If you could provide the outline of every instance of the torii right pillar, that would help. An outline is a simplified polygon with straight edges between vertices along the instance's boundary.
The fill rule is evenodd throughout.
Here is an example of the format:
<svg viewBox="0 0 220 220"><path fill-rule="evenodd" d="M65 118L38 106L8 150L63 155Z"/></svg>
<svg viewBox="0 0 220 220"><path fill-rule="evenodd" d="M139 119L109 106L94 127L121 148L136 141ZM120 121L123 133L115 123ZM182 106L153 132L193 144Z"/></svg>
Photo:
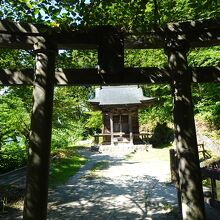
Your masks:
<svg viewBox="0 0 220 220"><path fill-rule="evenodd" d="M196 134L191 91L191 74L188 69L187 58L188 45L186 41L172 38L170 38L167 43L166 51L168 56L169 68L171 69L172 77L173 112L175 134L175 138L178 161L179 184L181 198L182 220L205 220L205 215L204 200L202 186L202 182L200 168Z"/></svg>

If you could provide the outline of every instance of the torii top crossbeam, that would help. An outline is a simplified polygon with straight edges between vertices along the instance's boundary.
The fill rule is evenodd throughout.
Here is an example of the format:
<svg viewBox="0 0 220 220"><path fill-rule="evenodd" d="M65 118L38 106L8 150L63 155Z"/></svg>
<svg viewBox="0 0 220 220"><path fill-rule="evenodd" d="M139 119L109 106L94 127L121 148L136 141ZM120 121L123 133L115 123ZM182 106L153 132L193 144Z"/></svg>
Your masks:
<svg viewBox="0 0 220 220"><path fill-rule="evenodd" d="M216 45L220 45L220 19L215 20L211 19L210 20L206 20L187 22L167 24L164 28L159 28L147 33L136 36L125 32L110 26L101 26L73 31L64 31L51 27L37 24L23 23L18 23L7 21L0 21L0 47L23 49L33 49L33 45L39 40L39 37L48 38L56 44L58 49L97 49L101 42L107 38L112 36L120 38L124 41L124 47L133 49L158 48L165 48L167 39L172 35L179 36L183 39L189 41L189 47L203 47Z"/></svg>
<svg viewBox="0 0 220 220"><path fill-rule="evenodd" d="M147 48L165 48L178 46L179 41L186 42L186 47L203 47L207 46L220 45L220 20L204 20L202 21L188 22L168 24L163 28L157 29L141 35L134 35L123 32L116 28L109 26L94 27L92 28L73 31L64 31L54 28L41 25L35 25L27 23L17 23L6 21L0 21L0 48L26 49L33 50L37 44L44 44L45 41L49 41L57 49L94 49L98 50L99 65L100 69L57 69L55 75L55 85L70 85L93 84L101 85L106 84L130 84L153 83L171 83L171 73L169 68L148 67L146 68L124 68L124 64L123 55L126 48L140 49ZM22 70L8 70L0 69L0 85L32 85L34 77L34 70L30 69ZM191 68L191 82L220 82L220 68L218 67L197 67Z"/></svg>

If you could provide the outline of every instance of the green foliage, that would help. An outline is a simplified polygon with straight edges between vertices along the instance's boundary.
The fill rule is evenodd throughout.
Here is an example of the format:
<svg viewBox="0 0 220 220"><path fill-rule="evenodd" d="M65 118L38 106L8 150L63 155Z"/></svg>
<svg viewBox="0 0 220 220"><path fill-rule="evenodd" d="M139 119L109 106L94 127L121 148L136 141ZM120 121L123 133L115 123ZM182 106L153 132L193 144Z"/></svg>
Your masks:
<svg viewBox="0 0 220 220"><path fill-rule="evenodd" d="M53 115L54 125L58 127L62 126L62 121L69 122L72 120L77 121L81 119L84 114L84 111L88 110L87 109L87 103L88 97L90 93L89 88L82 86L76 87L78 86L73 86L75 87L59 87L55 88L54 101L54 111Z"/></svg>
<svg viewBox="0 0 220 220"><path fill-rule="evenodd" d="M154 129L158 122L162 123L166 122L170 122L172 119L172 113L171 115L172 109L172 99L171 95L170 86L168 85L153 85L149 86L143 86L143 91L145 96L150 97L155 97L159 99L153 104L149 107L145 109L142 109L139 114L139 120L141 125L146 125L148 129L152 131Z"/></svg>
<svg viewBox="0 0 220 220"><path fill-rule="evenodd" d="M88 133L92 135L94 132L99 133L101 129L102 123L102 115L100 111L89 111L91 112L86 112L89 116L85 125L85 127L88 131Z"/></svg>
<svg viewBox="0 0 220 220"><path fill-rule="evenodd" d="M167 62L167 58L165 55L163 50L161 49L145 49L135 50L127 49L129 50L125 50L125 59L124 57L125 66L132 67L151 67L155 66L160 67L166 66Z"/></svg>
<svg viewBox="0 0 220 220"><path fill-rule="evenodd" d="M79 140L83 139L85 130L82 121L74 121L68 124L68 128L62 127L58 128L56 127L52 129L52 149L62 148L63 149L74 144Z"/></svg>
<svg viewBox="0 0 220 220"><path fill-rule="evenodd" d="M37 1L33 0L21 0L17 1L11 0L2 0L0 9L3 17L11 20L18 21L22 21L47 24L55 26L66 26L66 24L70 24L75 26L82 20L78 12L81 2L77 0L73 1L41 0Z"/></svg>
<svg viewBox="0 0 220 220"><path fill-rule="evenodd" d="M193 86L193 96L195 108L195 112L200 119L207 122L213 129L215 129L219 130L220 128L220 122L219 124L220 118L220 85L218 84L199 84Z"/></svg>
<svg viewBox="0 0 220 220"><path fill-rule="evenodd" d="M21 50L4 49L0 49L0 67L3 68L13 69L26 68L33 68L34 60L34 56L27 51Z"/></svg>
<svg viewBox="0 0 220 220"><path fill-rule="evenodd" d="M219 16L220 9L218 0L213 0L211 5L208 0L203 1L201 0L198 1L194 0L193 1L187 0L174 0L157 1L151 0L145 1L141 0L133 1L104 1L98 0L100 1L91 1L91 3L86 5L81 14L83 18L81 23L88 26L95 25L104 25L108 24L123 27L126 31L145 32L153 27L157 26L162 25L169 22L184 21L189 20L207 18L214 18Z"/></svg>
<svg viewBox="0 0 220 220"><path fill-rule="evenodd" d="M9 93L10 94L1 95L0 98L0 128L1 126L0 135L0 149L2 148L10 142L14 142L18 144L19 145L23 139L25 142L29 132L29 128L30 120L29 113L25 107L24 103L20 97L18 96L14 96Z"/></svg>
<svg viewBox="0 0 220 220"><path fill-rule="evenodd" d="M173 22L175 21L192 20L206 18L213 18L218 16L219 10L219 4L218 0L214 0L210 5L210 1L206 0L205 1L199 0L200 1L192 0L174 0L176 1L171 0L168 0L164 1L160 1L159 4L159 13L161 16L161 23Z"/></svg>
<svg viewBox="0 0 220 220"><path fill-rule="evenodd" d="M85 125L87 118L87 113L88 109L87 102L90 92L90 88L81 86L79 87L63 87L55 89L54 102L53 122L52 143L52 148L64 148L68 146L72 145L78 140L83 139L85 132Z"/></svg>
<svg viewBox="0 0 220 220"><path fill-rule="evenodd" d="M210 127L210 128L218 130L220 129L220 102L219 104L220 96L220 86L218 83L214 84L207 83L205 84L197 84L193 85L192 90L194 105L194 110L196 114L199 119L206 122ZM188 55L189 65L194 66L217 66L219 65L220 55L220 47L218 46L213 46L215 47L203 48L197 48L190 51Z"/></svg>
<svg viewBox="0 0 220 220"><path fill-rule="evenodd" d="M20 96L19 92L12 94L16 89L14 86L14 91L10 93L13 89L11 88L6 89L4 95L0 95L0 128L1 126L0 133L0 174L22 166L26 164L26 149L28 140L30 120L29 113L24 101Z"/></svg>
<svg viewBox="0 0 220 220"><path fill-rule="evenodd" d="M65 0L61 1L55 0L41 0L37 1L33 0L21 0L17 1L11 0L1 0L0 12L1 18L17 21L25 21L37 23L41 23L65 29L69 29L71 27L100 25L110 25L119 26L128 31L145 32L151 28L163 25L168 22L182 21L206 18L214 18L218 17L220 12L219 1L215 0L210 1L206 0L166 0L162 1L152 0L121 1L111 0L113 1L93 0L90 1L86 0Z"/></svg>
<svg viewBox="0 0 220 220"><path fill-rule="evenodd" d="M85 164L86 161L87 160L78 154L76 152L74 147L71 147L73 148L69 148L60 150L55 150L53 153L53 159L52 161L50 171L51 169L51 174L49 177L49 185L53 187L59 184L61 184L65 183L68 179L70 177L74 175L79 170L81 166Z"/></svg>
<svg viewBox="0 0 220 220"><path fill-rule="evenodd" d="M52 142L51 144L52 150L59 148L63 148L67 147L70 143L69 136L70 138L69 130L68 130L64 128L60 128L54 129L53 127L52 132Z"/></svg>
<svg viewBox="0 0 220 220"><path fill-rule="evenodd" d="M98 63L97 51L95 50L76 50L70 51L72 50L68 50L66 51L62 51L64 52L60 53L57 59L57 67L62 68L94 68Z"/></svg>
<svg viewBox="0 0 220 220"><path fill-rule="evenodd" d="M87 26L96 25L114 25L118 26L123 27L127 30L131 30L135 28L142 29L145 25L145 28L152 24L154 22L154 18L152 18L154 14L154 8L153 1L151 0L147 2L142 0L132 1L118 1L112 0L114 1L93 1L85 7L84 12L82 14L83 18L82 23Z"/></svg>
<svg viewBox="0 0 220 220"><path fill-rule="evenodd" d="M218 66L220 62L220 46L216 46L212 47L204 48L199 48L191 49L188 54L187 58L190 66Z"/></svg>
<svg viewBox="0 0 220 220"><path fill-rule="evenodd" d="M29 114L31 113L32 109L32 96L33 88L30 86L10 86L12 87L7 87L7 94L8 98L13 99L17 99L21 100L22 103L24 108L21 112L25 111Z"/></svg>
<svg viewBox="0 0 220 220"><path fill-rule="evenodd" d="M0 174L7 172L16 168L22 167L22 166L26 165L27 158L26 155L26 150L25 146L21 146L17 145L17 143L12 142L10 143L0 151Z"/></svg>

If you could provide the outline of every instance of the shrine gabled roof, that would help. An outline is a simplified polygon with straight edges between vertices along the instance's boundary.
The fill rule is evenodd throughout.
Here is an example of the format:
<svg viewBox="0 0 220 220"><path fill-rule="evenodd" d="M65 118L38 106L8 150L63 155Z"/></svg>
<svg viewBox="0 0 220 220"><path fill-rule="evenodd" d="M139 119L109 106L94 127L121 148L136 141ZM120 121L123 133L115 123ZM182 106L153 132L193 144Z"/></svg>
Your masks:
<svg viewBox="0 0 220 220"><path fill-rule="evenodd" d="M123 105L140 105L142 104L151 102L155 100L155 98L149 97L145 97L141 88L136 85L126 85L122 86L105 86L96 89L94 98L89 100L90 103L95 105L102 106Z"/></svg>

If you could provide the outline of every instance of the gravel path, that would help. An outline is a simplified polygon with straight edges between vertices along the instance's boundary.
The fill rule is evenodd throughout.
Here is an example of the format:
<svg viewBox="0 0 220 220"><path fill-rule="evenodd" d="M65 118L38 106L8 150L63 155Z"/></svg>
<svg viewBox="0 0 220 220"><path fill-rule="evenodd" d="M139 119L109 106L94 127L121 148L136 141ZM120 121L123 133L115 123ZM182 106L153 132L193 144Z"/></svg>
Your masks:
<svg viewBox="0 0 220 220"><path fill-rule="evenodd" d="M141 151L127 156L123 155L119 156L117 152L109 154L101 154L97 153L83 152L89 159L88 163L82 168L78 174L70 179L66 185L60 186L50 192L49 201L50 199L49 208L48 219L58 220L59 219L90 219L107 219L111 220L120 219L175 219L178 213L169 213L173 206L176 206L176 192L174 186L169 183L169 162L166 160L154 161L156 160L146 160L147 154L149 158L149 152ZM94 174L89 171L96 163L101 161L107 161L109 165L107 169L96 171Z"/></svg>

